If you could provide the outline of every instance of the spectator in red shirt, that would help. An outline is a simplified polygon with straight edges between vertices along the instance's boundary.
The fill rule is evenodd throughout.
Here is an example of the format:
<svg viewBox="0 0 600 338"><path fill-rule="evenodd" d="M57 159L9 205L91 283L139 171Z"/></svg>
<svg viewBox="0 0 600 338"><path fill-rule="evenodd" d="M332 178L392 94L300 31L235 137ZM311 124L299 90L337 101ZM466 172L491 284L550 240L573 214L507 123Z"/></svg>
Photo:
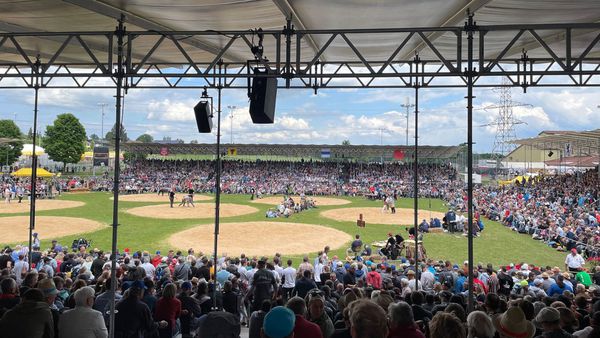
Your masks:
<svg viewBox="0 0 600 338"><path fill-rule="evenodd" d="M488 290L485 284L479 279L478 280L478 275L479 275L477 271L474 271L473 274L474 280L473 278L473 283L475 284L479 284L486 295L488 292Z"/></svg>
<svg viewBox="0 0 600 338"><path fill-rule="evenodd" d="M323 338L322 333L318 325L309 321L305 319L306 311L306 305L305 301L301 298L296 296L292 298L287 302L286 307L293 311L295 315L296 319L294 329L294 338Z"/></svg>
<svg viewBox="0 0 600 338"><path fill-rule="evenodd" d="M157 302L155 308L155 312L154 316L156 321L164 321L168 322L169 326L168 327L172 330L173 336L177 330L176 322L179 317L181 313L181 304L180 300L176 298L176 287L174 283L170 283L165 286L163 291L162 296Z"/></svg>
<svg viewBox="0 0 600 338"><path fill-rule="evenodd" d="M371 271L367 274L366 278L367 284L368 285L372 286L375 290L381 289L382 279L380 273L376 271L376 264L372 264L371 267Z"/></svg>

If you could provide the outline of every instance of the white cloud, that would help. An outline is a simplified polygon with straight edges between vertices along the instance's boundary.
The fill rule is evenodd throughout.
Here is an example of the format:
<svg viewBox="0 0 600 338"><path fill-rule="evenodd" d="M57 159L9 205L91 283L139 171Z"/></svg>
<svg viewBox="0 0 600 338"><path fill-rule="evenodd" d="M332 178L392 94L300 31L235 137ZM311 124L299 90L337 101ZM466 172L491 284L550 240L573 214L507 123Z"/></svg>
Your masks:
<svg viewBox="0 0 600 338"><path fill-rule="evenodd" d="M167 98L160 101L152 100L148 105L148 113L146 117L150 119L166 121L177 121L181 122L188 121L194 121L195 119L193 111L193 107L198 103L190 100L174 102Z"/></svg>

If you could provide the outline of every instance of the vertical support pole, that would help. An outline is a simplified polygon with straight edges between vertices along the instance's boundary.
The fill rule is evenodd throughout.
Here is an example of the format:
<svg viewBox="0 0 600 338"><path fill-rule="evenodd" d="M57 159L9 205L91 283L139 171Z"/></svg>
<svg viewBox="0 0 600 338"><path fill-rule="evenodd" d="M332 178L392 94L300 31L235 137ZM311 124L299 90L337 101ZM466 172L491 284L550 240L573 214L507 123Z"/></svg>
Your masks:
<svg viewBox="0 0 600 338"><path fill-rule="evenodd" d="M294 32L294 28L291 22L291 13L290 16L286 21L286 25L283 31L285 38L285 44L286 42L285 51L285 74L286 88L290 88L292 75L291 68L291 39ZM299 66L296 70L299 74L300 71ZM298 54L301 52L297 49L296 53ZM299 45L299 39L298 42Z"/></svg>
<svg viewBox="0 0 600 338"><path fill-rule="evenodd" d="M221 155L220 151L221 123L221 106L222 94L221 77L219 77L217 106L217 132L216 153L216 157L215 194L216 192L215 201L215 214L214 237L214 271L213 294L213 310L218 311L217 292L217 282L216 278L218 259L218 239L220 223L220 204L221 186L220 188L221 180ZM219 71L221 73L222 61L219 62Z"/></svg>
<svg viewBox="0 0 600 338"><path fill-rule="evenodd" d="M473 256L473 166L473 81L475 74L473 67L474 57L473 48L473 37L475 30L477 30L476 24L473 19L473 14L468 11L468 20L464 28L467 34L468 46L468 55L466 75L467 81L467 163L467 171L468 217L468 233L467 237L468 241L468 299L467 308L468 314L474 310L473 297L473 287L474 283L473 268L474 261Z"/></svg>
<svg viewBox="0 0 600 338"><path fill-rule="evenodd" d="M419 233L418 229L419 193L419 189L418 185L419 179L419 173L418 166L419 162L418 157L418 146L419 142L418 135L419 126L418 128L419 100L419 86L418 77L416 77L417 81L415 83L415 132L414 159L413 201L414 215L414 223L415 245L415 266L416 270L415 277L416 277L415 284L415 289L418 290L418 285L420 277L419 252ZM416 62L418 62L418 56L415 56Z"/></svg>
<svg viewBox="0 0 600 338"><path fill-rule="evenodd" d="M117 279L116 275L117 269L117 252L118 230L119 193L120 177L120 135L122 126L121 123L121 111L122 91L124 75L124 68L123 54L125 30L124 24L124 16L121 16L115 31L117 39L117 68L115 76L116 84L115 119L115 148L114 171L113 196L112 244L111 253L111 286L110 309L109 327L110 333L110 338L115 338L115 299L117 283Z"/></svg>
<svg viewBox="0 0 600 338"><path fill-rule="evenodd" d="M35 76L34 83L34 90L35 94L34 103L34 114L32 135L33 139L32 160L31 168L32 166L31 181L31 199L30 204L29 235L27 259L28 267L28 271L31 271L32 255L32 248L33 232L35 228L36 206L37 175L37 157L36 153L37 131L38 109L38 103L40 84L40 74L39 74L41 63L38 55L32 70Z"/></svg>

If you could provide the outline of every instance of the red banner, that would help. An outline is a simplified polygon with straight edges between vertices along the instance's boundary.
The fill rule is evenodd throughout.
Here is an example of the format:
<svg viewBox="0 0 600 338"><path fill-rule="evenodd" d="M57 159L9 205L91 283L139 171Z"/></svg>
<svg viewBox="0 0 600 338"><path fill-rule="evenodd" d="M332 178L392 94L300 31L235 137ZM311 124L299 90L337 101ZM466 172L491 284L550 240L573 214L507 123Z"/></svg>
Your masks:
<svg viewBox="0 0 600 338"><path fill-rule="evenodd" d="M395 151L394 149L393 158L396 160L403 160L405 156L405 154L403 150L397 149Z"/></svg>

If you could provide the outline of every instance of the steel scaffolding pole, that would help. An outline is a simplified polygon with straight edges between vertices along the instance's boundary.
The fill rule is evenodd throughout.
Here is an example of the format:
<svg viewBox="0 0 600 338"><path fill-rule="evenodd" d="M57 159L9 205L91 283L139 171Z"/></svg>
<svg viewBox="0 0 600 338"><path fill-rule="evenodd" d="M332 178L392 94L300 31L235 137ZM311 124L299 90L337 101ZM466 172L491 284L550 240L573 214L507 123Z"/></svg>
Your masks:
<svg viewBox="0 0 600 338"><path fill-rule="evenodd" d="M32 159L31 167L32 171L31 175L30 192L31 199L30 204L29 227L28 251L27 256L28 272L31 269L32 258L33 232L35 228L36 206L37 175L37 157L36 153L37 131L38 111L38 107L40 83L40 74L39 72L41 63L38 55L33 67L34 79L34 90L35 94L34 103L34 112L32 136L32 140L33 144L32 149Z"/></svg>
<svg viewBox="0 0 600 338"><path fill-rule="evenodd" d="M111 269L111 280L110 313L109 324L110 338L115 338L115 308L117 280L116 274L117 270L117 256L118 226L119 196L120 174L120 141L121 127L121 110L122 92L124 76L124 69L123 50L124 44L123 40L126 30L123 23L124 17L119 20L115 33L117 37L117 69L115 77L116 87L115 122L115 153L113 193L113 210L112 233L112 247L111 252L112 256Z"/></svg>
<svg viewBox="0 0 600 338"><path fill-rule="evenodd" d="M415 290L419 291L418 290L418 285L420 276L419 253L419 234L418 223L419 191L418 184L419 180L418 177L419 173L418 166L418 120L419 98L419 83L417 78L415 85L415 105L415 133L414 156L414 176L413 197L414 219L415 253L415 267L416 271ZM418 55L414 58L418 59Z"/></svg>
<svg viewBox="0 0 600 338"><path fill-rule="evenodd" d="M215 201L215 214L214 237L214 270L213 293L213 310L218 311L217 292L217 281L216 277L217 273L218 257L218 239L220 223L220 212L221 182L221 152L220 148L221 134L221 109L222 93L221 79L219 79L219 84L217 88L218 95L217 100L217 132L216 153L215 184L216 192ZM219 66L219 74L221 71L221 63Z"/></svg>
<svg viewBox="0 0 600 338"><path fill-rule="evenodd" d="M473 182L472 178L473 172L473 87L474 72L473 65L474 60L473 51L473 38L474 32L477 28L472 13L468 13L468 20L465 26L465 31L467 32L468 48L467 69L466 73L467 81L467 155L467 173L468 217L467 234L468 244L468 294L467 313L474 311L473 296L473 287L474 283L473 266L474 262L473 253Z"/></svg>

